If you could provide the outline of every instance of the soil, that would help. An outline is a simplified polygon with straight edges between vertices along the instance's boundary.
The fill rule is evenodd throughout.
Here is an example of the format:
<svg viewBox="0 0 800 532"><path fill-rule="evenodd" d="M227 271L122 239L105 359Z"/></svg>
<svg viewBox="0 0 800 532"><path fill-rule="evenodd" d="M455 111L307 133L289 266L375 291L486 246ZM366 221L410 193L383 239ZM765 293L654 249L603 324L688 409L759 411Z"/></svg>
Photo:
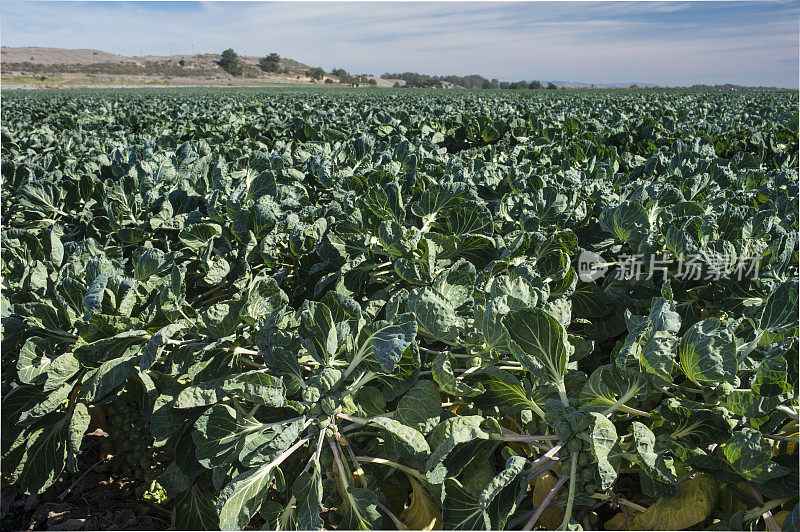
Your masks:
<svg viewBox="0 0 800 532"><path fill-rule="evenodd" d="M115 458L101 455L101 437L86 437L92 440L89 448L81 457L77 475L65 471L53 485L40 495L24 495L19 488L9 485L7 479L2 479L0 503L0 532L43 530L162 530L169 528L171 523L171 510L167 507L161 507L149 504L136 497L137 482L112 473Z"/></svg>

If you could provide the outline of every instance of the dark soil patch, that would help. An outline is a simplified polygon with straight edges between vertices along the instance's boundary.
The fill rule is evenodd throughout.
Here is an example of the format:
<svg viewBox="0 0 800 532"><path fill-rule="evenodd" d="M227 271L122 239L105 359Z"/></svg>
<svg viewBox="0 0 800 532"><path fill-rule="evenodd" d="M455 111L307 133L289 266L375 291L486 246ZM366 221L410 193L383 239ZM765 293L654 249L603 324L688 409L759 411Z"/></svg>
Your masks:
<svg viewBox="0 0 800 532"><path fill-rule="evenodd" d="M171 513L169 509L148 504L135 495L137 482L112 473L115 459L103 456L99 442L94 442L90 449L83 453L79 472L75 474L65 471L51 487L40 495L26 495L3 479L0 496L0 532L39 530L164 530L171 526Z"/></svg>

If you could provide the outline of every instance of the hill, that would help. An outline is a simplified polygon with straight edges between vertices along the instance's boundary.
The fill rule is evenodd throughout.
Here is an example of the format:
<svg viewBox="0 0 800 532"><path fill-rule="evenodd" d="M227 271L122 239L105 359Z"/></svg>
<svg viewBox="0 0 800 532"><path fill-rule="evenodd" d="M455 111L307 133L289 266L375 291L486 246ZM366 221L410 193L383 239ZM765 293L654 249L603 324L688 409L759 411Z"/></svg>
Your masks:
<svg viewBox="0 0 800 532"><path fill-rule="evenodd" d="M243 64L243 76L232 76L219 65L221 54L177 54L169 56L140 56L130 57L92 49L69 49L38 47L11 47L3 46L0 50L4 86L61 86L110 85L117 86L140 85L248 85L271 84L322 84L327 77L334 85L340 82L339 77L326 73L322 79L314 80L308 74L311 66L289 58L281 58L276 72L266 73L258 67L260 56L240 56ZM395 80L384 80L370 75L378 86L392 86Z"/></svg>

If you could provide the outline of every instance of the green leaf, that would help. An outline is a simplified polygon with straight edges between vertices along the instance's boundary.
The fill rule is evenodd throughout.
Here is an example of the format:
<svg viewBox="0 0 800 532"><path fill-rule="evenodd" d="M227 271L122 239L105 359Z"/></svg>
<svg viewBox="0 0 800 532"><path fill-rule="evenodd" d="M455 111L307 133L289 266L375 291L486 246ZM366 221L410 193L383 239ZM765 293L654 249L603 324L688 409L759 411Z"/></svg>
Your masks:
<svg viewBox="0 0 800 532"><path fill-rule="evenodd" d="M426 463L426 467L429 472L434 470L458 445L476 440L484 440L489 438L489 434L481 426L485 419L480 416L458 416L446 419L439 423L428 438L429 449L434 450Z"/></svg>
<svg viewBox="0 0 800 532"><path fill-rule="evenodd" d="M246 311L247 315L256 320L267 317L275 311L288 303L288 297L280 288L276 280L271 277L263 279L259 279L250 290L248 298Z"/></svg>
<svg viewBox="0 0 800 532"><path fill-rule="evenodd" d="M630 450L631 458L641 469L640 482L643 493L652 497L675 497L679 491L677 480L669 468L664 453L656 451L656 439L652 431L644 425L638 422L632 422L630 433L633 438L633 443Z"/></svg>
<svg viewBox="0 0 800 532"><path fill-rule="evenodd" d="M209 285L215 285L223 281L230 271L230 264L222 257L215 257L209 267L207 272L203 278L203 282Z"/></svg>
<svg viewBox="0 0 800 532"><path fill-rule="evenodd" d="M469 382L484 390L474 398L475 403L479 408L486 409L496 407L502 415L515 414L523 410L535 408L535 404L518 379L510 373L493 366L487 366L468 376Z"/></svg>
<svg viewBox="0 0 800 532"><path fill-rule="evenodd" d="M86 394L87 401L97 401L101 400L125 383L127 379L136 372L136 364L138 357L134 355L128 355L108 361L103 363L88 380L85 384Z"/></svg>
<svg viewBox="0 0 800 532"><path fill-rule="evenodd" d="M618 438L616 428L613 423L604 416L593 411L590 415L592 419L591 444L591 450L594 457L597 461L597 466L600 480L599 489L606 490L612 487L618 477L621 461L621 450L618 444Z"/></svg>
<svg viewBox="0 0 800 532"><path fill-rule="evenodd" d="M83 306L85 310L84 320L90 319L93 314L102 312L102 304L107 284L109 280L109 275L102 273L91 282L83 299Z"/></svg>
<svg viewBox="0 0 800 532"><path fill-rule="evenodd" d="M508 331L510 340L509 346L514 356L523 366L528 371L535 374L540 373L540 368L544 367L552 378L558 381L562 380L566 371L567 355L567 335L563 326L553 317L539 308L524 308L508 313L502 321Z"/></svg>
<svg viewBox="0 0 800 532"><path fill-rule="evenodd" d="M219 517L219 525L222 530L240 530L244 529L261 506L267 496L269 487L275 476L276 467L270 462L255 468L249 469L239 474L221 490L216 505L217 512Z"/></svg>
<svg viewBox="0 0 800 532"><path fill-rule="evenodd" d="M402 448L412 456L419 459L423 459L430 453L430 449L425 438L420 432L393 419L385 417L375 417L370 420L371 423L379 425L390 433L402 447Z"/></svg>
<svg viewBox="0 0 800 532"><path fill-rule="evenodd" d="M56 357L55 351L56 347L55 341L45 338L37 337L32 337L28 339L20 350L16 368L18 376L21 382L28 384L37 384L46 379L49 367Z"/></svg>
<svg viewBox="0 0 800 532"><path fill-rule="evenodd" d="M693 382L697 384L722 382L731 379L737 372L736 344L733 335L729 329L725 328L719 320L713 319L707 319L697 323L688 329L678 344L678 350L680 361L680 366L686 376Z"/></svg>
<svg viewBox="0 0 800 532"><path fill-rule="evenodd" d="M105 338L88 343L77 342L73 350L74 357L84 365L89 367L93 367L116 358L126 353L129 349L131 350L140 344L145 343L149 340L150 336L146 331L140 330L130 330L118 334L112 337Z"/></svg>
<svg viewBox="0 0 800 532"><path fill-rule="evenodd" d="M485 530L486 522L484 518L485 510L479 505L477 497L469 491L456 479L450 478L444 480L442 513L443 529L448 530Z"/></svg>
<svg viewBox="0 0 800 532"><path fill-rule="evenodd" d="M221 231L220 225L206 223L195 223L181 230L178 236L180 240L184 245L193 250L198 250L204 246L210 240L220 235Z"/></svg>
<svg viewBox="0 0 800 532"><path fill-rule="evenodd" d="M424 191L417 200L410 205L412 213L420 218L428 225L440 215L459 203L467 199L473 194L464 183L451 182L447 183L438 184Z"/></svg>
<svg viewBox="0 0 800 532"><path fill-rule="evenodd" d="M292 493L297 502L295 517L299 530L322 530L325 525L321 516L325 509L322 503L323 493L323 488L321 475L315 463L311 473L306 471L299 474L292 487Z"/></svg>
<svg viewBox="0 0 800 532"><path fill-rule="evenodd" d="M327 365L329 359L335 355L339 346L339 340L334 322L330 311L325 304L311 302L308 309L303 310L300 317L300 325L298 332L302 340L302 344L315 360L321 364Z"/></svg>
<svg viewBox="0 0 800 532"><path fill-rule="evenodd" d="M762 481L775 476L781 472L781 468L771 461L772 455L772 446L762 437L761 433L748 427L744 427L728 441L723 450L725 457L739 474L749 481Z"/></svg>
<svg viewBox="0 0 800 532"><path fill-rule="evenodd" d="M181 324L168 324L162 328L152 336L143 349L140 364L141 371L147 370L160 356L163 351L168 339L170 339L185 327Z"/></svg>
<svg viewBox="0 0 800 532"><path fill-rule="evenodd" d="M166 254L161 250L154 248L147 248L139 257L136 263L134 271L134 278L138 281L146 281L166 264Z"/></svg>
<svg viewBox="0 0 800 532"><path fill-rule="evenodd" d="M43 391L47 392L56 389L66 382L71 378L79 371L81 367L79 362L72 353L64 353L51 362L48 368L46 381L43 387Z"/></svg>
<svg viewBox="0 0 800 532"><path fill-rule="evenodd" d="M77 403L72 413L68 429L67 452L66 464L70 471L74 473L78 473L78 456L80 452L83 437L87 430L91 420L91 416L86 405L82 403Z"/></svg>
<svg viewBox="0 0 800 532"><path fill-rule="evenodd" d="M798 295L800 288L798 281L795 280L782 283L771 293L765 305L761 316L760 327L766 330L775 331L790 327L797 328L799 320L798 317Z"/></svg>
<svg viewBox="0 0 800 532"><path fill-rule="evenodd" d="M580 402L584 407L600 412L613 411L644 394L647 390L645 381L635 374L622 376L610 365L604 365L595 370L584 385L580 394Z"/></svg>
<svg viewBox="0 0 800 532"><path fill-rule="evenodd" d="M413 314L407 313L396 316L393 323L380 321L373 323L370 327L365 327L359 335L360 339L366 337L361 343L361 350L368 356L372 356L380 365L384 372L389 373L394 371L404 353L414 340L417 332L417 326Z"/></svg>
<svg viewBox="0 0 800 532"><path fill-rule="evenodd" d="M200 319L202 323L201 333L206 335L213 339L221 339L233 334L241 321L240 313L243 303L241 300L229 300L212 305L203 311L200 315Z"/></svg>
<svg viewBox="0 0 800 532"><path fill-rule="evenodd" d="M485 510L498 494L519 477L525 467L527 460L520 456L512 456L506 461L505 469L495 476L483 489L480 493L478 499L478 505Z"/></svg>
<svg viewBox="0 0 800 532"><path fill-rule="evenodd" d="M236 455L245 438L249 434L263 429L262 424L254 420L244 419L232 407L222 404L212 406L201 415L194 424L195 429L191 435L196 445L196 457L203 466L209 469L228 464Z"/></svg>
<svg viewBox="0 0 800 532"><path fill-rule="evenodd" d="M49 424L33 433L28 439L24 453L17 469L14 473L13 481L18 483L25 494L38 494L44 492L58 477L64 468L67 455L67 444L69 433L69 424L70 416L60 416L51 424Z"/></svg>
<svg viewBox="0 0 800 532"><path fill-rule="evenodd" d="M413 313L419 326L419 333L431 342L440 341L448 344L452 344L457 339L459 320L451 303L435 291L429 288L411 290L406 307Z"/></svg>
<svg viewBox="0 0 800 532"><path fill-rule="evenodd" d="M448 352L441 352L431 363L431 372L434 379L444 393L458 397L473 397L481 394L481 389L472 387L455 377L452 366L452 360Z"/></svg>
<svg viewBox="0 0 800 532"><path fill-rule="evenodd" d="M442 401L436 385L431 380L420 380L401 397L395 410L394 419L403 424L413 428L424 434L430 432L439 422L442 409Z"/></svg>
<svg viewBox="0 0 800 532"><path fill-rule="evenodd" d="M175 499L172 515L172 525L175 530L219 530L219 518L215 507L216 498L212 488L203 481L199 480L194 483L184 492L178 495Z"/></svg>
<svg viewBox="0 0 800 532"><path fill-rule="evenodd" d="M376 522L381 518L377 508L378 497L376 492L365 488L355 488L348 486L343 497L343 504L336 510L341 518L340 525L342 529L351 530L372 530L376 528Z"/></svg>
<svg viewBox="0 0 800 532"><path fill-rule="evenodd" d="M474 288L476 276L475 268L471 263L464 259L460 259L449 268L441 273L434 282L434 289L447 300L449 301L453 308L458 308L463 305L472 300L472 293Z"/></svg>
<svg viewBox="0 0 800 532"><path fill-rule="evenodd" d="M612 233L619 241L629 243L632 247L636 247L643 236L650 228L649 218L646 210L640 203L627 201L607 212L603 212L600 218L600 222L606 230Z"/></svg>

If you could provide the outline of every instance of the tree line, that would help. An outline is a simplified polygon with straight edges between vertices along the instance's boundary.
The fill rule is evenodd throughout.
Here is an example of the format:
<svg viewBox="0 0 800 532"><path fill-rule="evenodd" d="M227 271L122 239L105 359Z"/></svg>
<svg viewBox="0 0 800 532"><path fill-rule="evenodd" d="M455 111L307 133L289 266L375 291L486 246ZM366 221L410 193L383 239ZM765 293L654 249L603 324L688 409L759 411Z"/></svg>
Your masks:
<svg viewBox="0 0 800 532"><path fill-rule="evenodd" d="M495 79L490 80L476 74L461 76L452 75L444 76L431 76L414 72L386 73L380 77L384 79L399 79L405 81L405 87L443 88L445 83L468 89L509 89L513 90L534 89L558 89L556 85L552 83L545 85L537 80L508 82ZM230 48L222 52L218 65L233 76L240 76L244 75L245 65L241 58L233 49ZM281 64L281 56L274 52L260 58L257 64L259 69L267 73L289 73L289 69ZM366 79L366 75L353 75L341 68L333 68L330 73L345 84L364 83L375 85L376 81L370 78ZM322 80L326 75L325 70L320 67L314 67L304 71L305 75L314 80ZM333 83L332 78L326 78L325 83ZM394 86L401 86L397 82Z"/></svg>
<svg viewBox="0 0 800 532"><path fill-rule="evenodd" d="M553 89L559 88L554 84L548 82L546 86L541 82L537 80L530 81L502 82L496 79L490 80L479 75L475 74L463 76L450 75L446 76L431 76L414 72L407 72L403 73L386 73L380 76L384 79L400 79L406 82L405 87L442 88L445 82L464 88L473 89Z"/></svg>

